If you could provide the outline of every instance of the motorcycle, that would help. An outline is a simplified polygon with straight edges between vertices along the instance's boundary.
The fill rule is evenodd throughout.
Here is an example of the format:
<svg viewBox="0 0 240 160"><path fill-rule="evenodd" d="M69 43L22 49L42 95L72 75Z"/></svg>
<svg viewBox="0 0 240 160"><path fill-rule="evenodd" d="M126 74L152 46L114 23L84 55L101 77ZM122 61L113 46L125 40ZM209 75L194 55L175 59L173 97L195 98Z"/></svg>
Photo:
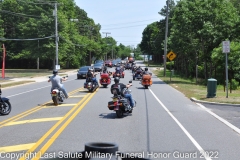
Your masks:
<svg viewBox="0 0 240 160"><path fill-rule="evenodd" d="M111 79L108 73L101 73L100 78L101 76L100 83L105 89L110 83L111 85Z"/></svg>
<svg viewBox="0 0 240 160"><path fill-rule="evenodd" d="M89 78L89 80L84 84L84 88L87 88L89 92L93 92L99 87L98 84L96 84L93 82L91 78Z"/></svg>
<svg viewBox="0 0 240 160"><path fill-rule="evenodd" d="M146 88L144 89L148 89L148 87L152 85L152 81L151 78L152 74L150 73L151 74L146 74L142 76L142 79L141 84Z"/></svg>
<svg viewBox="0 0 240 160"><path fill-rule="evenodd" d="M115 111L118 118L122 118L124 113L132 113L133 109L130 105L130 101L126 98L122 96L121 97L120 91L117 85L116 87L112 88L111 91L113 95L112 100L113 101L108 102L108 106L109 110L111 110ZM130 94L131 92L132 91L127 88L122 92L125 94ZM136 107L136 102L137 101L133 100L135 103L134 102L134 107ZM132 81L129 81L129 83L132 83Z"/></svg>
<svg viewBox="0 0 240 160"><path fill-rule="evenodd" d="M57 106L62 102L65 101L63 100L67 98L65 96L63 92L63 91L58 88L54 88L51 92L51 95L54 105ZM67 75L66 77L68 77ZM64 76L63 78L65 78Z"/></svg>
<svg viewBox="0 0 240 160"><path fill-rule="evenodd" d="M127 69L131 70L132 68L131 64L129 63L127 63L125 67L126 71Z"/></svg>
<svg viewBox="0 0 240 160"><path fill-rule="evenodd" d="M142 79L142 71L141 70L137 70L137 72L136 70L134 74L133 72L133 80L138 79L138 80Z"/></svg>
<svg viewBox="0 0 240 160"><path fill-rule="evenodd" d="M0 114L3 115L8 115L11 111L11 105L8 98L2 97L1 96L2 93L1 88L1 84L0 86Z"/></svg>

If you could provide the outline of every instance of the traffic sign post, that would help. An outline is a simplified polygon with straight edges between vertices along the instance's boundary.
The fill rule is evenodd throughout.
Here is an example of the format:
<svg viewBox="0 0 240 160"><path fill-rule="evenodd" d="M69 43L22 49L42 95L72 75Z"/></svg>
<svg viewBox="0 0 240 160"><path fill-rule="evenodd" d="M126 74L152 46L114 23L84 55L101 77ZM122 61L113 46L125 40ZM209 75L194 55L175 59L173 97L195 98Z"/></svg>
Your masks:
<svg viewBox="0 0 240 160"><path fill-rule="evenodd" d="M226 98L228 98L228 55L226 54L230 53L230 41L224 41L222 42L223 46L223 53L225 53L226 57L225 55L226 59L226 67L225 65L226 71Z"/></svg>
<svg viewBox="0 0 240 160"><path fill-rule="evenodd" d="M174 52L170 51L167 55L167 58L171 61L176 58L176 54ZM172 65L171 68L170 80L171 82L171 78L173 74L174 70L172 69Z"/></svg>

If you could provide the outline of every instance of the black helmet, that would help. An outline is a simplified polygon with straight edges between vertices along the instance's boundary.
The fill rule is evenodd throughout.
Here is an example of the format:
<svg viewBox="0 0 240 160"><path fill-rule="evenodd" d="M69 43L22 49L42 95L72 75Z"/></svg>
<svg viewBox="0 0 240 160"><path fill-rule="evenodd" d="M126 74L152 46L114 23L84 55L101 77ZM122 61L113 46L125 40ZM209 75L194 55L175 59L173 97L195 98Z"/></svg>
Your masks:
<svg viewBox="0 0 240 160"><path fill-rule="evenodd" d="M145 71L148 71L148 68L145 68Z"/></svg>
<svg viewBox="0 0 240 160"><path fill-rule="evenodd" d="M53 70L53 74L57 74L58 72L58 70Z"/></svg>
<svg viewBox="0 0 240 160"><path fill-rule="evenodd" d="M115 83L119 83L120 80L119 77L115 77L114 80Z"/></svg>

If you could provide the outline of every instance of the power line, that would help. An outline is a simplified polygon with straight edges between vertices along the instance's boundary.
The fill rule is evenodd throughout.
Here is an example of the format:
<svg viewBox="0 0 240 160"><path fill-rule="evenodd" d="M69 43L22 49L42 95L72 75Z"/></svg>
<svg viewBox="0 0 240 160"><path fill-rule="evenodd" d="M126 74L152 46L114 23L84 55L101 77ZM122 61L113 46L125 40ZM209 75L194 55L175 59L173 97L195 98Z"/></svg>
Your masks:
<svg viewBox="0 0 240 160"><path fill-rule="evenodd" d="M111 28L101 29L104 30L116 29L127 28L128 28L140 26L148 25L150 24L143 24L141 25L130 26L122 27L115 28Z"/></svg>
<svg viewBox="0 0 240 160"><path fill-rule="evenodd" d="M104 26L115 25L124 24L135 23L147 21L153 20L157 20L155 19L148 19L150 20L145 20L132 22L118 23L114 24L102 25L100 26Z"/></svg>
<svg viewBox="0 0 240 160"><path fill-rule="evenodd" d="M7 13L5 14L10 14L16 16L24 17L33 18L38 18L42 19L42 17L41 16L29 15L26 14L13 12L5 10L0 10L0 12ZM49 16L48 14L47 16Z"/></svg>
<svg viewBox="0 0 240 160"><path fill-rule="evenodd" d="M18 2L22 2L30 4L52 4L57 3L54 1L50 2L52 1L48 2L44 1L36 3L37 2L27 2L24 0L17 0Z"/></svg>
<svg viewBox="0 0 240 160"><path fill-rule="evenodd" d="M55 37L56 36L49 36L47 37L39 38L25 39L12 39L4 38L0 38L0 40L5 41L27 41L36 40L47 39Z"/></svg>

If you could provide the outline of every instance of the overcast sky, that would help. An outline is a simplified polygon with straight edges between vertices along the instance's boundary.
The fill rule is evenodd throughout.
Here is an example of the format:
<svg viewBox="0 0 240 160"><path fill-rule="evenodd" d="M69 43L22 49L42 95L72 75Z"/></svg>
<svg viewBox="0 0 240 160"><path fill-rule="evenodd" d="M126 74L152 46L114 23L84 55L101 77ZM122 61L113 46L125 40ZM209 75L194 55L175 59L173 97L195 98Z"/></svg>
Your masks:
<svg viewBox="0 0 240 160"><path fill-rule="evenodd" d="M142 33L144 29L147 25L165 18L157 13L166 5L166 0L75 0L76 4L88 14L88 17L93 19L96 24L99 23L102 27L101 32L103 38L107 35L102 33L103 32L110 32L109 36L113 37L118 43L119 46L120 42L126 46L130 45L135 47L141 42L142 38Z"/></svg>

